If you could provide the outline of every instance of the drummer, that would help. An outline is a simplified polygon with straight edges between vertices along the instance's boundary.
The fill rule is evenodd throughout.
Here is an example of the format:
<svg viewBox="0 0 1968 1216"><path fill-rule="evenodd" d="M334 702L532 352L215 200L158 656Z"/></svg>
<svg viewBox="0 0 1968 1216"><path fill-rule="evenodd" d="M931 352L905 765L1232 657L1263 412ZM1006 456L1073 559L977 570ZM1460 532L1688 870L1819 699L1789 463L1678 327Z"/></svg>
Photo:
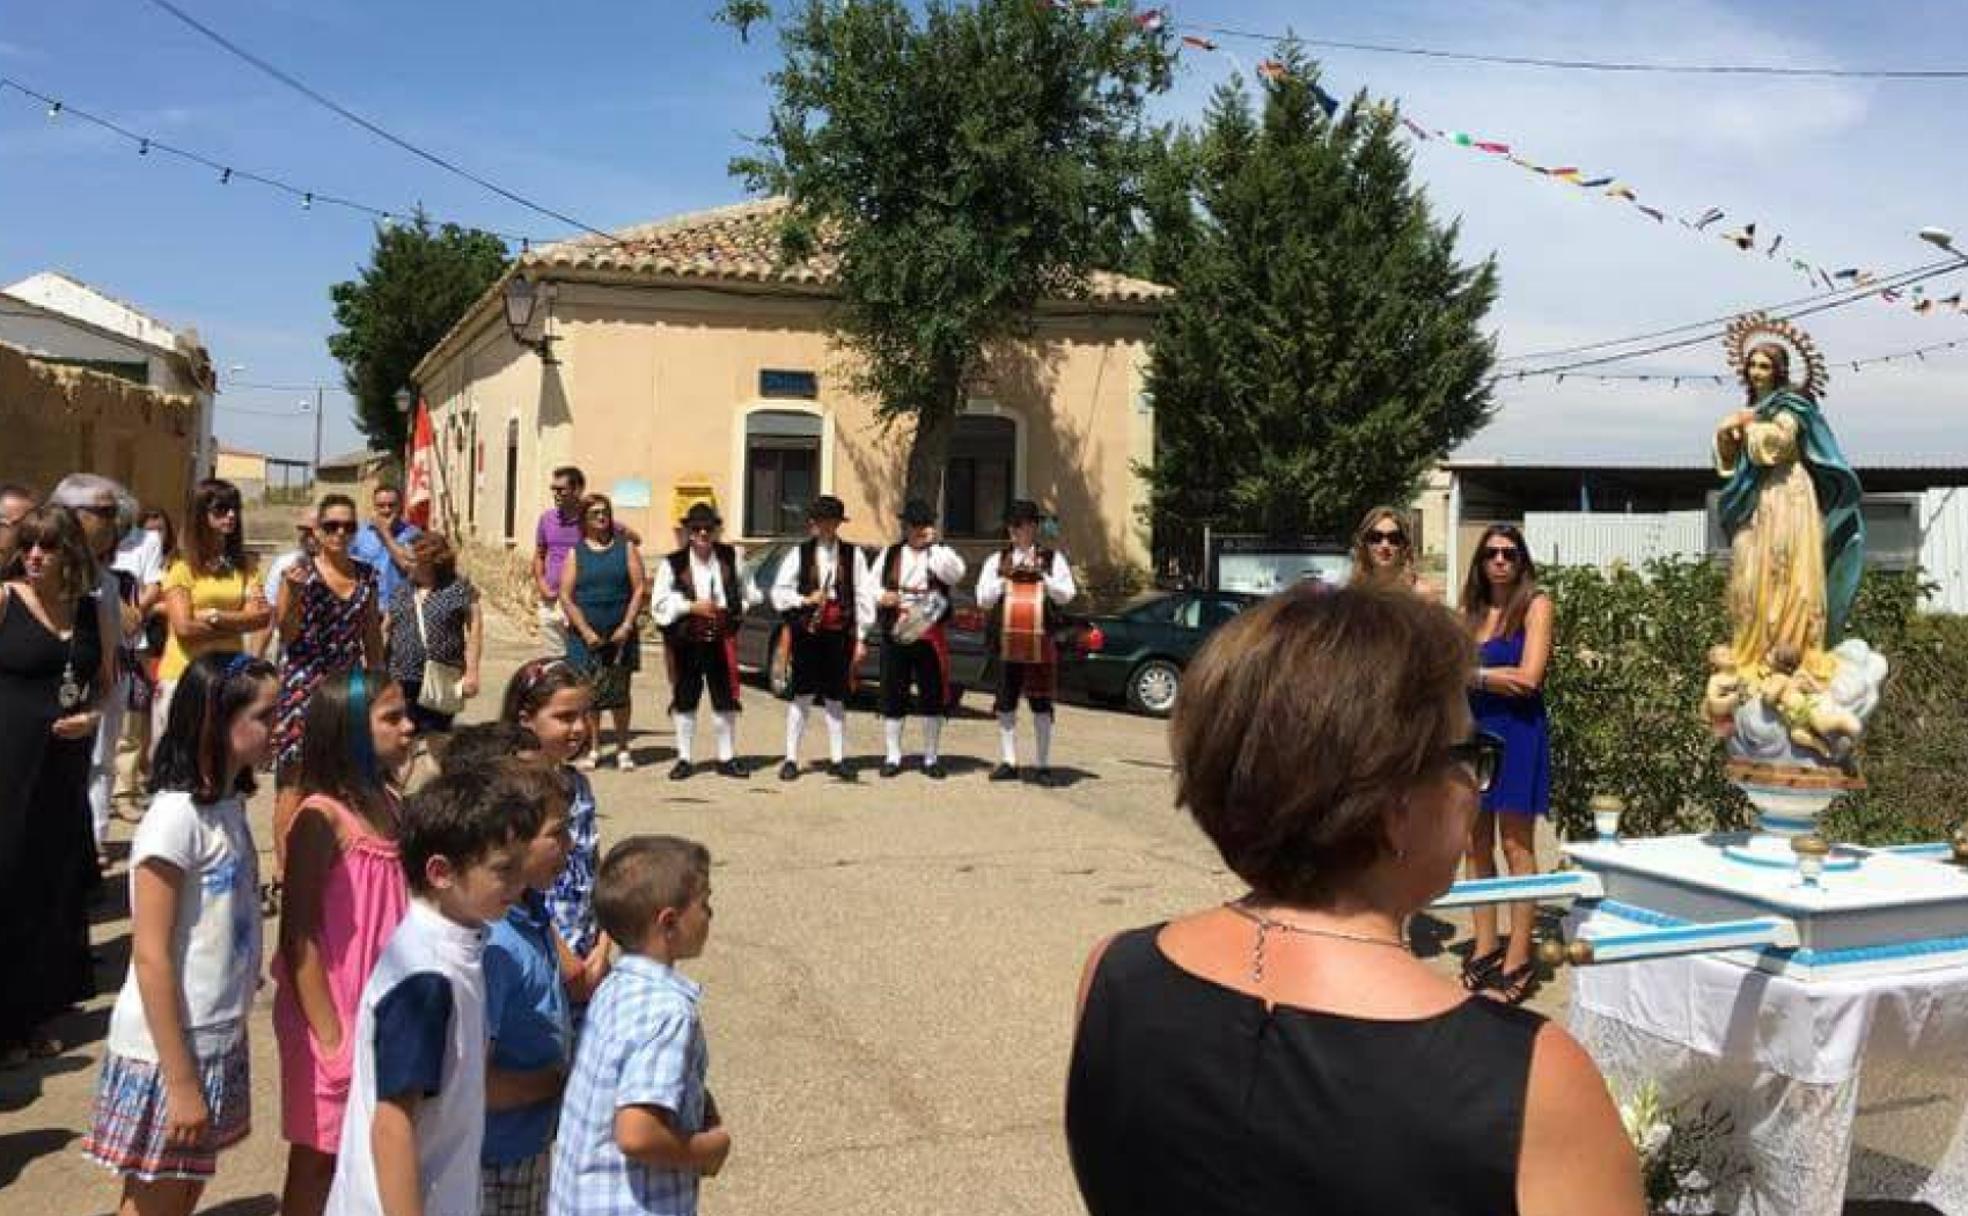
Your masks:
<svg viewBox="0 0 1968 1216"><path fill-rule="evenodd" d="M722 521L714 507L701 502L691 506L681 523L688 539L685 546L667 555L657 567L651 597L652 613L672 659L672 713L678 758L669 775L675 781L693 775L694 745L702 696L708 687L714 711L718 773L739 779L748 775L735 757L735 727L740 707L735 635L744 610L762 599L754 585L741 577L737 551L720 540Z"/></svg>
<svg viewBox="0 0 1968 1216"><path fill-rule="evenodd" d="M1053 699L1057 672L1057 651L1046 627L1047 605L1066 605L1078 594L1070 566L1063 555L1038 543L1043 512L1029 500L1014 501L1005 519L1009 545L985 559L977 580L976 595L979 608L989 613L1004 605L998 620L999 678L995 704L1000 734L1001 760L989 777L994 781L1016 780L1019 776L1016 740L1016 710L1021 693L1027 701L1032 715L1037 765L1033 777L1041 785L1053 784L1050 757L1054 723ZM1037 595L1006 594L1010 585L1033 588ZM1014 654L1037 658L1012 658Z"/></svg>
<svg viewBox="0 0 1968 1216"><path fill-rule="evenodd" d="M901 770L903 728L913 686L923 733L922 772L935 781L947 776L940 762L940 738L949 703L949 651L944 622L950 613L950 592L963 578L966 564L958 553L938 541L935 512L925 501L911 498L902 511L903 540L882 550L871 568L876 577L864 580L861 595L880 629L880 708L884 719L885 759L879 774L885 778L896 776Z"/></svg>

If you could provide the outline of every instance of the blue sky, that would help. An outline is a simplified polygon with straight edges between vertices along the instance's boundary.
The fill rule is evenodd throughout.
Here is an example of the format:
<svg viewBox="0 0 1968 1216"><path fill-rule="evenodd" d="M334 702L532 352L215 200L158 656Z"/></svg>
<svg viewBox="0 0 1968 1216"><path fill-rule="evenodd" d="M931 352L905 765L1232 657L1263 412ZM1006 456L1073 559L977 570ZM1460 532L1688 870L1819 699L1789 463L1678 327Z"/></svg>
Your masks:
<svg viewBox="0 0 1968 1216"><path fill-rule="evenodd" d="M386 3L372 0L180 0L193 14L383 125L586 222L612 228L743 197L725 163L761 125L774 42L756 32L749 47L708 19L713 0ZM1828 265L1899 269L1934 257L1911 233L1927 223L1968 231L1956 118L1968 104L1968 84L1601 75L1460 64L1339 50L1322 52L1327 88L1395 98L1420 122L1509 142L1528 159L1614 175L1677 215L1724 208L1726 229L1748 219ZM245 364L244 382L340 384L323 340L332 329L327 286L356 272L371 241L366 218L293 200L152 154L0 93L0 282L49 268L67 271L176 324L197 326L221 366ZM10 0L0 11L0 73L130 127L305 187L514 232L559 236L560 227L379 141L235 60L144 0ZM1623 204L1540 179L1499 160L1429 142L1414 148L1415 170L1441 214L1462 218L1464 250L1498 257L1503 293L1491 320L1505 354L1652 330L1810 291L1784 264L1641 218ZM1202 0L1171 6L1174 21L1512 54L1849 66L1968 66L1968 40L1956 6L1937 1L1871 5L1388 0L1371 5ZM1968 314L1919 316L1870 303L1808 321L1836 368L1827 406L1848 448L1864 457L1968 452L1958 420L1968 388L1968 348L1854 374L1835 362L1968 336ZM1712 420L1735 404L1726 388L1567 382L1505 383L1499 419L1467 452L1568 459L1700 458ZM221 396L220 438L278 455L306 457L313 430L294 393L236 388ZM1164 118L1192 117L1235 64L1255 65L1263 46L1224 38L1225 53L1186 55L1177 90L1157 105ZM1719 347L1699 347L1620 370L1702 374L1722 370ZM357 446L343 398L330 394L328 450Z"/></svg>

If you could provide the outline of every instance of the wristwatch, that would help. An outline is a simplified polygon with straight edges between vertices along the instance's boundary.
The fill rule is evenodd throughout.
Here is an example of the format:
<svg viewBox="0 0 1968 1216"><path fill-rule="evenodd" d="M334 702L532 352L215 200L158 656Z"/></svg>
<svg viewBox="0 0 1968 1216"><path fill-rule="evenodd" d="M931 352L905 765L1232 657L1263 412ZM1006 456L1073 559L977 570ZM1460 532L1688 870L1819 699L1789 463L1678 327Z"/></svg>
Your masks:
<svg viewBox="0 0 1968 1216"><path fill-rule="evenodd" d="M203 623L209 628L216 628L220 620L220 612L215 609L207 609L202 615Z"/></svg>

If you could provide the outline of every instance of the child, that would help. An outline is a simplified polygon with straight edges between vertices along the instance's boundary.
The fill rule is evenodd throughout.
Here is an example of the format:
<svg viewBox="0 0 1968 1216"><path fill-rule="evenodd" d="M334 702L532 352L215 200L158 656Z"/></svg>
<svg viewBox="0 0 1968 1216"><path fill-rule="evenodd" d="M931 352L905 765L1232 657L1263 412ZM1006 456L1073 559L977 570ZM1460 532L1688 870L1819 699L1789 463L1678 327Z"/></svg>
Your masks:
<svg viewBox="0 0 1968 1216"><path fill-rule="evenodd" d="M554 929L544 895L564 869L571 842L567 823L571 786L564 768L547 766L535 756L515 763L543 784L546 807L539 831L525 848L521 875L526 889L504 918L491 925L484 955L486 1022L491 1042L486 1079L487 1114L481 1158L482 1216L544 1216L550 1167L548 1151L572 1049L573 1035L568 987L563 978L564 961L572 957Z"/></svg>
<svg viewBox="0 0 1968 1216"><path fill-rule="evenodd" d="M597 811L592 785L572 764L592 741L588 723L593 699L584 675L563 659L534 659L522 665L508 683L500 716L505 723L529 729L538 740L542 759L564 768L573 789L569 820L572 844L565 867L546 896L556 931L585 969L584 983L576 986L593 991L607 971L611 943L598 926L594 903L594 891L600 856Z"/></svg>
<svg viewBox="0 0 1968 1216"><path fill-rule="evenodd" d="M349 1032L364 985L410 901L399 856L397 803L386 777L410 752L414 732L400 688L384 672L356 670L331 675L319 685L307 710L297 785L303 796L289 830L273 1016L281 1069L282 1135L290 1144L281 1208L288 1216L320 1216L333 1178L350 1078Z"/></svg>
<svg viewBox="0 0 1968 1216"><path fill-rule="evenodd" d="M538 781L530 781L509 762L489 771L445 772L406 801L399 845L414 898L363 991L353 1035L353 1073L328 1211L335 1216L477 1213L480 1201L479 1164L485 1126L487 1025L482 957L487 923L500 920L519 896L522 855L539 828L545 807Z"/></svg>
<svg viewBox="0 0 1968 1216"><path fill-rule="evenodd" d="M599 872L596 901L603 929L626 950L590 1006L563 1108L554 1158L549 1211L555 1216L589 1216L600 1211L692 1216L696 1211L699 1179L719 1173L732 1145L705 1084L707 1053L697 1009L700 987L673 970L675 963L702 954L711 923L708 851L700 844L665 836L637 836L613 847Z"/></svg>
<svg viewBox="0 0 1968 1216"><path fill-rule="evenodd" d="M244 802L254 789L253 772L270 758L277 689L276 673L270 664L241 655L217 653L196 658L181 676L153 762L153 799L134 836L130 861L132 953L128 976L114 1007L85 1155L124 1176L123 1216L192 1212L216 1168L216 1153L245 1139L250 1127L250 1082L246 1019L257 984L261 952L257 860Z"/></svg>

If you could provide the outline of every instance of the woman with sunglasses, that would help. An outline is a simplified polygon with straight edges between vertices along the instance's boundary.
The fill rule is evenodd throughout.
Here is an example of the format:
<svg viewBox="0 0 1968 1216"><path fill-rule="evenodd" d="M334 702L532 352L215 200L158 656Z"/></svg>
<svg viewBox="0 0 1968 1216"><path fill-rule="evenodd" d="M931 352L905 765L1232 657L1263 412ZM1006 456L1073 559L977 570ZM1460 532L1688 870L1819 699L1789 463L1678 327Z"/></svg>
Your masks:
<svg viewBox="0 0 1968 1216"><path fill-rule="evenodd" d="M1409 953L1405 922L1451 886L1498 755L1498 741L1477 732L1465 694L1475 655L1452 614L1402 592L1294 588L1251 607L1213 635L1188 669L1170 732L1177 798L1249 891L1239 899L1115 936L1095 949L1084 974L1066 1101L1067 1138L1077 1181L1091 1216L1255 1216L1312 1211L1554 1216L1641 1216L1638 1165L1602 1078L1577 1042L1538 1014L1475 997Z"/></svg>
<svg viewBox="0 0 1968 1216"><path fill-rule="evenodd" d="M1381 505L1369 510L1356 531L1352 548L1352 573L1348 585L1355 588L1384 587L1407 589L1432 602L1442 602L1442 587L1421 576L1416 568L1412 529L1406 514L1390 506Z"/></svg>
<svg viewBox="0 0 1968 1216"><path fill-rule="evenodd" d="M269 627L272 616L252 559L245 549L241 493L232 483L215 478L198 482L185 524L182 554L168 566L162 583L167 630L157 675L158 686L151 703L152 739L161 739L171 695L179 678L194 658L206 653L243 653L248 635Z"/></svg>
<svg viewBox="0 0 1968 1216"><path fill-rule="evenodd" d="M612 715L617 740L616 767L625 772L635 768L630 748L631 675L641 667L637 619L645 602L646 582L639 546L621 535L615 526L611 501L603 494L589 494L581 500L582 538L567 554L562 566L559 602L567 624L567 662L589 676L594 688L588 732L593 747L583 762L590 771L599 765L601 748L600 715L605 709Z"/></svg>
<svg viewBox="0 0 1968 1216"><path fill-rule="evenodd" d="M1481 727L1504 740L1504 761L1495 781L1486 794L1469 841L1468 868L1470 877L1494 877L1498 845L1511 876L1536 874L1535 833L1537 820L1549 810L1549 727L1542 690L1555 634L1552 600L1538 589L1534 564L1521 532L1509 524L1494 524L1483 532L1463 587L1460 610L1479 648L1479 664L1472 680L1471 706ZM1461 975L1465 986L1511 1004L1521 1003L1536 987L1536 967L1532 958L1535 903L1512 903L1508 941L1500 945L1497 914L1492 906L1473 911L1474 941Z"/></svg>
<svg viewBox="0 0 1968 1216"><path fill-rule="evenodd" d="M275 781L277 793L273 827L277 859L284 868L286 831L302 798L299 782L305 714L315 691L330 674L380 667L385 659L376 572L353 555L350 549L358 526L356 502L347 495L331 494L322 498L316 513L317 552L312 558L294 562L283 575L275 611L282 647L281 682L275 731Z"/></svg>

